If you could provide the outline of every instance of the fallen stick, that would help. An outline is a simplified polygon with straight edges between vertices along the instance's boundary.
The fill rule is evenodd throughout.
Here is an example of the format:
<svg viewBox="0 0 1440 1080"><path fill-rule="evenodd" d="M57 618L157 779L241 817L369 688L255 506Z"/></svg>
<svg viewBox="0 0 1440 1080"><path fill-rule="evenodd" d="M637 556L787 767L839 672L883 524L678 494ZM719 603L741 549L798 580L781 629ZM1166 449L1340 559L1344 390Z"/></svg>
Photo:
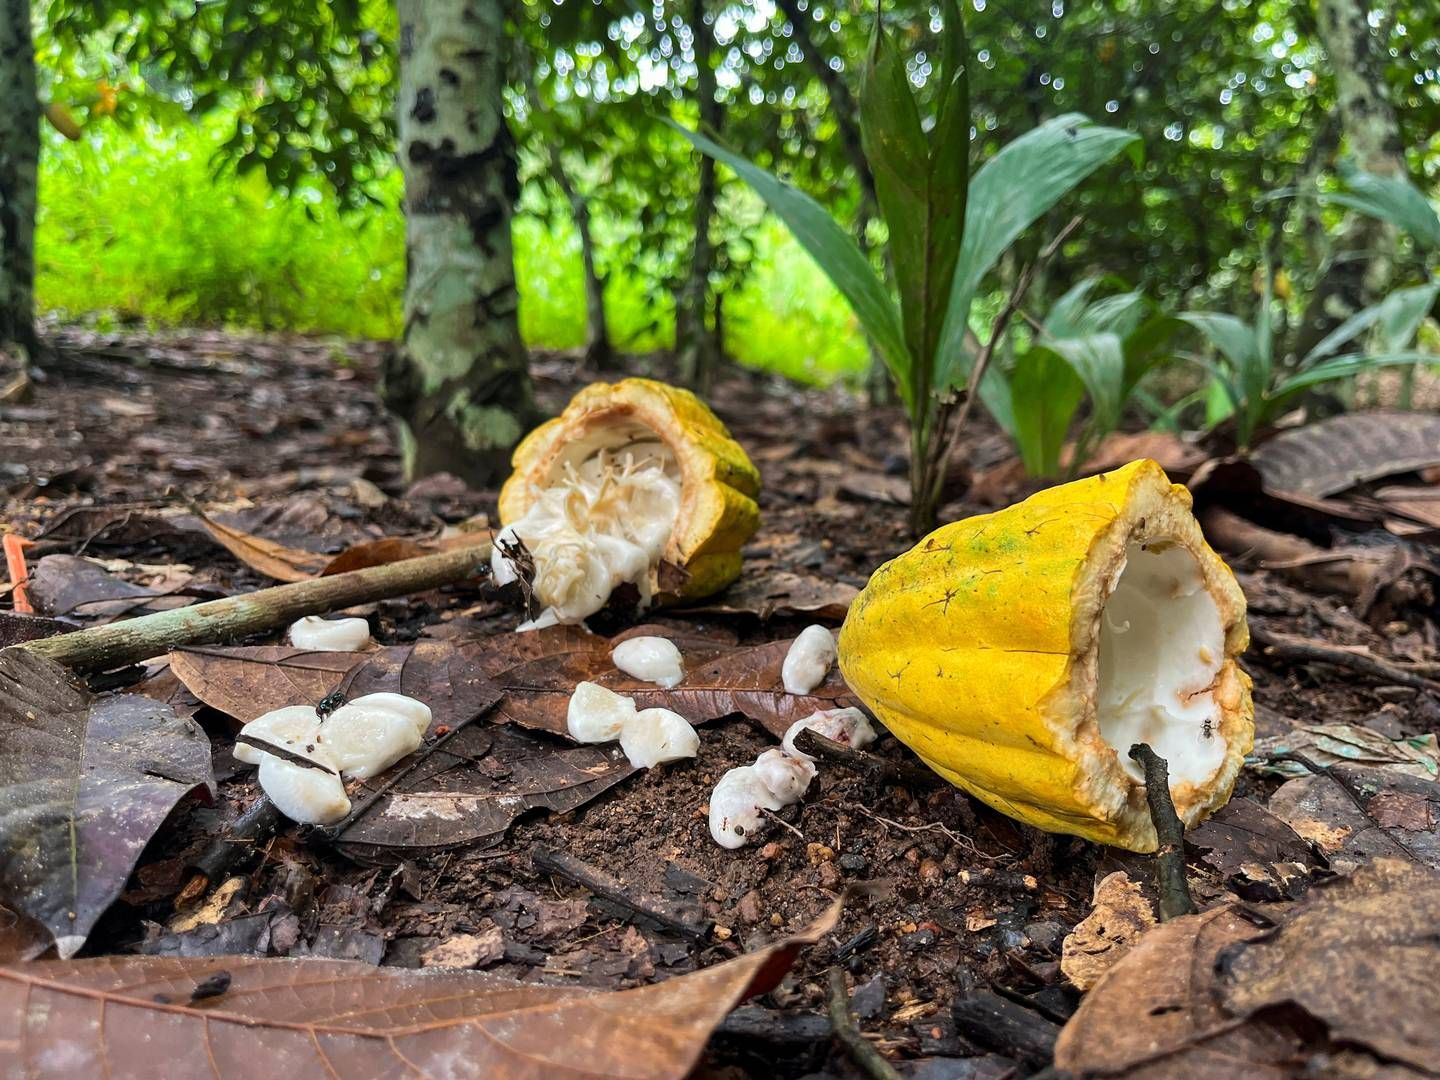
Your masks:
<svg viewBox="0 0 1440 1080"><path fill-rule="evenodd" d="M1251 636L1266 657L1302 663L1324 663L1371 676L1386 682L1440 693L1440 681L1426 676L1436 670L1433 665L1406 666L1385 660L1369 652L1328 645L1321 642L1274 633L1252 622L1250 628Z"/></svg>
<svg viewBox="0 0 1440 1080"><path fill-rule="evenodd" d="M839 1041L854 1063L866 1075L874 1080L902 1080L897 1070L863 1034L850 1010L843 972L840 967L832 967L829 976L829 993L828 1010L834 1037Z"/></svg>
<svg viewBox="0 0 1440 1080"><path fill-rule="evenodd" d="M644 899L631 895L622 882L603 871L567 853L538 846L532 853L532 862L537 869L584 887L592 893L637 915L652 921L695 941L708 940L713 923L688 911L671 907L655 899Z"/></svg>
<svg viewBox="0 0 1440 1080"><path fill-rule="evenodd" d="M1142 765L1145 777L1147 801L1159 843L1156 853L1156 875L1160 896L1160 914L1162 921L1193 913L1195 909L1186 878L1184 850L1184 827L1177 815L1169 789L1167 763L1146 744L1141 743L1130 747L1129 756Z"/></svg>
<svg viewBox="0 0 1440 1080"><path fill-rule="evenodd" d="M417 593L467 580L488 566L492 544L486 539L473 546L270 588L14 645L66 665L80 673L116 668L150 659L177 647L220 642L278 629L304 616L322 614L365 603Z"/></svg>

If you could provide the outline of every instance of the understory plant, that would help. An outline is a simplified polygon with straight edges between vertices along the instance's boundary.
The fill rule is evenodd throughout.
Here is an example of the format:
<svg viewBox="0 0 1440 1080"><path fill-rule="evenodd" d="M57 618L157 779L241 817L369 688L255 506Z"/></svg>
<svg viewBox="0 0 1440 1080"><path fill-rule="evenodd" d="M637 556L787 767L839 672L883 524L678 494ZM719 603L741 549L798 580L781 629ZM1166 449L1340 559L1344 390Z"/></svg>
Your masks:
<svg viewBox="0 0 1440 1080"><path fill-rule="evenodd" d="M1091 300L1100 279L1084 278L1059 298L1036 331L1033 341L1007 364L990 366L980 385L980 395L988 410L1013 439L1028 476L1054 477L1062 472L1062 453L1077 412L1088 396L1090 409L1077 434L1065 471L1072 477L1102 439L1119 427L1123 406L1181 324L1172 317L1160 314L1139 290Z"/></svg>
<svg viewBox="0 0 1440 1080"><path fill-rule="evenodd" d="M1053 118L1004 147L972 176L970 162L969 56L960 9L954 0L942 0L945 33L930 125L926 125L905 61L876 19L859 98L863 150L874 176L880 210L888 230L888 263L893 267L894 293L843 225L807 195L701 133L683 131L698 149L727 165L755 189L847 299L891 375L910 422L911 527L918 535L934 527L950 447L968 412L987 364L1017 307L1029 274L1021 273L1016 290L993 321L983 344L969 330L970 311L983 279L1018 236L1091 173L1138 137L1130 133L1095 125L1077 113Z"/></svg>
<svg viewBox="0 0 1440 1080"><path fill-rule="evenodd" d="M1215 350L1215 358L1189 357L1212 375L1207 400L1207 422L1210 427L1233 418L1235 442L1240 449L1249 448L1257 434L1295 404L1300 394L1311 387L1344 379L1383 367L1408 366L1435 360L1431 354L1409 350L1418 328L1440 292L1440 281L1391 291L1384 299L1350 316L1300 358L1277 364L1277 344L1272 328L1272 299L1267 285L1254 323L1220 312L1188 312L1178 317L1202 333ZM1369 338L1369 347L1356 347L1362 338Z"/></svg>

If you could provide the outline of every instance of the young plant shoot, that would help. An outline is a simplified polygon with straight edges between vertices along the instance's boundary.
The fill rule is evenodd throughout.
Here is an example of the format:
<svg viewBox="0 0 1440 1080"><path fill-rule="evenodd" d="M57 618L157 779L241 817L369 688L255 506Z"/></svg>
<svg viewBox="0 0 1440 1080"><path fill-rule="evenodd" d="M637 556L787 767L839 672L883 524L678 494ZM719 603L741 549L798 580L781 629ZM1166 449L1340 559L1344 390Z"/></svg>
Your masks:
<svg viewBox="0 0 1440 1080"><path fill-rule="evenodd" d="M893 293L846 230L813 199L701 133L681 130L699 150L726 164L752 186L848 300L891 375L910 422L911 527L918 536L935 524L950 451L991 357L1019 303L1021 286L993 322L982 344L970 330L971 308L985 277L1014 241L1091 173L1136 139L1132 133L1096 126L1078 113L1055 117L1009 144L972 176L970 162L969 56L960 9L955 0L943 0L944 44L927 127L905 60L876 21L859 97L862 142L888 232L889 262L895 268Z"/></svg>

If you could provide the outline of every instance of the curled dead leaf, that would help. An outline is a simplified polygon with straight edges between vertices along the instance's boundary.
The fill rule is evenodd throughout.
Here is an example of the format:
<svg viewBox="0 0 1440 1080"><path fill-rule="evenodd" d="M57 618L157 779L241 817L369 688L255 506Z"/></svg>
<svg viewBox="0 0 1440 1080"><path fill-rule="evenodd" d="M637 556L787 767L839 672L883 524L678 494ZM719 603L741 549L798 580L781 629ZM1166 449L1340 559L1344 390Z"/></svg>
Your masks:
<svg viewBox="0 0 1440 1080"><path fill-rule="evenodd" d="M1092 910L1063 941L1061 970L1074 986L1083 991L1088 990L1136 944L1157 922L1152 906L1137 883L1132 882L1123 870L1106 875L1095 887Z"/></svg>

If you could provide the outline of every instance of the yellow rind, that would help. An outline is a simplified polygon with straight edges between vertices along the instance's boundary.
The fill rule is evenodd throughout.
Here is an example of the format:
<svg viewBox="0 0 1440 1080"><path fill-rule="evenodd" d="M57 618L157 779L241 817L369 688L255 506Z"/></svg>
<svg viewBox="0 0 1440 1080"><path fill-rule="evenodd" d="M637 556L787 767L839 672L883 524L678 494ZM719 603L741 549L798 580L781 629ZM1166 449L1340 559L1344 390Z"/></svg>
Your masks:
<svg viewBox="0 0 1440 1080"><path fill-rule="evenodd" d="M740 575L741 549L758 528L760 473L713 412L691 392L650 379L630 378L613 384L595 383L578 392L561 415L537 427L517 446L512 458L513 471L500 492L499 511L502 526L523 518L538 490L554 479L568 449L593 437L607 425L635 422L655 432L668 446L679 465L682 482L681 509L663 558L689 575L674 592L656 597L661 602L700 598L718 592Z"/></svg>
<svg viewBox="0 0 1440 1080"><path fill-rule="evenodd" d="M1173 787L1177 811L1189 826L1226 802L1254 734L1249 680L1236 661L1248 643L1244 598L1229 569L1203 540L1186 488L1171 484L1158 463L1142 459L1109 473L1048 489L1010 508L942 527L878 570L852 605L838 640L839 662L848 684L892 731L943 777L1004 813L1048 831L1065 832L1136 851L1153 851L1157 843L1140 784L1131 779L1098 731L1094 694L1099 617L1131 542L1178 542L1195 556L1206 588L1217 601L1227 644L1215 690L1222 712L1217 735L1227 741L1225 759L1208 782Z"/></svg>

